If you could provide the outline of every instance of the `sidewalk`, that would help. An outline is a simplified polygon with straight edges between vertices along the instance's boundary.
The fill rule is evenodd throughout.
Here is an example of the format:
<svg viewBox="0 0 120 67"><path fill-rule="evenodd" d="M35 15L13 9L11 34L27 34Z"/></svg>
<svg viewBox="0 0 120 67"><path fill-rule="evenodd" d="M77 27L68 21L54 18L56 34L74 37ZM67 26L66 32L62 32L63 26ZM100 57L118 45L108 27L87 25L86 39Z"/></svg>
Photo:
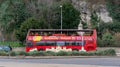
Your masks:
<svg viewBox="0 0 120 67"><path fill-rule="evenodd" d="M0 67L118 67L116 66L102 66L88 65L80 65L66 64L43 64L29 63L20 63L14 62L16 63L10 62L0 62Z"/></svg>

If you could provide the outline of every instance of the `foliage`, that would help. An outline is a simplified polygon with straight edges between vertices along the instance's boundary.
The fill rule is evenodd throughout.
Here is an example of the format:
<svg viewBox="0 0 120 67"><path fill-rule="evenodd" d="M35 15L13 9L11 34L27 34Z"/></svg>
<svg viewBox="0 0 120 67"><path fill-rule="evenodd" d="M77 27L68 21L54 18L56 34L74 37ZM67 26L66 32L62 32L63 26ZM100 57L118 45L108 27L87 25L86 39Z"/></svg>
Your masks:
<svg viewBox="0 0 120 67"><path fill-rule="evenodd" d="M47 28L47 23L46 25L44 19L40 19L39 21L33 18L30 18L28 19L24 22L22 24L20 28L21 29L16 30L16 36L19 41L24 42L26 36L29 29L40 29Z"/></svg>
<svg viewBox="0 0 120 67"><path fill-rule="evenodd" d="M11 56L115 56L116 54L115 50L113 49L106 49L106 50L91 52L80 52L76 51L70 52L61 51L57 52L53 52L49 51L45 52L35 51L27 53L23 51L15 52L14 51L10 52L10 57ZM0 56L8 56L9 54L8 52L0 51Z"/></svg>
<svg viewBox="0 0 120 67"><path fill-rule="evenodd" d="M4 51L0 51L0 56L8 56L8 53Z"/></svg>
<svg viewBox="0 0 120 67"><path fill-rule="evenodd" d="M113 38L115 41L114 46L119 47L120 47L120 33L115 33L114 37Z"/></svg>
<svg viewBox="0 0 120 67"><path fill-rule="evenodd" d="M47 56L56 56L55 52L49 51L47 51L45 52Z"/></svg>
<svg viewBox="0 0 120 67"><path fill-rule="evenodd" d="M1 5L0 7L2 14L1 12L0 22L2 23L2 27L4 27L5 32L8 33L14 31L14 29L19 28L20 24L21 26L21 22L22 22L27 18L29 17L29 14L26 10L25 3L21 2L23 1L17 0L6 0L8 1L4 1Z"/></svg>
<svg viewBox="0 0 120 67"><path fill-rule="evenodd" d="M120 27L119 29L120 25L119 27L120 23L116 22L109 23L105 23L103 22L99 24L98 33L97 31L98 36L97 43L98 47L118 47L119 45L119 41L117 41L116 35L117 37L119 36L115 34L120 32ZM110 39L108 40L107 41L105 37L108 37L108 36L112 38L110 41ZM109 33L107 36L106 35L106 33ZM108 32L108 31L109 31L110 32ZM110 35L109 36L109 34L110 34Z"/></svg>
<svg viewBox="0 0 120 67"><path fill-rule="evenodd" d="M88 29L88 26L86 22L81 23L83 24L83 29Z"/></svg>
<svg viewBox="0 0 120 67"><path fill-rule="evenodd" d="M73 51L72 54L72 56L79 56L81 54L77 51Z"/></svg>
<svg viewBox="0 0 120 67"><path fill-rule="evenodd" d="M35 51L33 52L32 52L27 53L31 56L46 56L46 53L44 52Z"/></svg>
<svg viewBox="0 0 120 67"><path fill-rule="evenodd" d="M115 50L113 49L106 49L108 50L100 51L95 52L95 55L100 56L115 56L116 54Z"/></svg>
<svg viewBox="0 0 120 67"><path fill-rule="evenodd" d="M24 42L25 38L26 34L27 36L27 31L30 29L43 29L46 28L44 29L51 28L59 28L60 26L60 24L58 23L56 24L55 22L55 24L49 21L47 22L44 20L49 20L47 17L46 12L47 14L46 9L43 13L43 15L41 19L39 20L32 18L30 18L25 21L21 24L20 29L16 30L16 36L19 41ZM63 15L63 27L64 29L68 29L77 28L77 27L79 23L80 18L79 15L79 11L78 11L73 7L71 3L68 2L63 4L63 10L62 8L63 12L62 11ZM54 20L57 22L58 22L58 20ZM55 16L58 18L59 18L59 17ZM57 11L59 10L55 10ZM60 12L56 12L58 13ZM60 14L58 15L60 16ZM53 19L55 19L54 17ZM53 10L54 12L54 9Z"/></svg>
<svg viewBox="0 0 120 67"><path fill-rule="evenodd" d="M21 55L25 56L29 56L27 55L29 54L23 51L19 51L18 53L17 51L17 55L23 56Z"/></svg>
<svg viewBox="0 0 120 67"><path fill-rule="evenodd" d="M61 14L60 2L62 2L62 4L63 8L62 6L63 19L62 17L63 21L63 28L66 29L71 29L69 28L73 29L74 27L74 29L78 27L79 22L80 18L79 16L80 12L74 8L70 1L50 1L51 4L47 4L48 0L41 1L37 0L26 1L24 0L1 0L0 7L1 10L0 11L1 12L0 15L0 20L1 26L0 24L1 30L3 35L6 35L4 36L3 36L6 40L10 41L10 40L12 41L17 39L18 40L22 42L24 42L26 34L27 34L28 29L32 28L35 29L40 29L38 28L42 29L44 28L48 29L46 28L56 29L60 28L60 19L61 15L60 12ZM34 18L30 18L30 17L34 17ZM8 35L13 35L11 36ZM33 21L31 20L33 19Z"/></svg>
<svg viewBox="0 0 120 67"><path fill-rule="evenodd" d="M18 42L0 42L0 46L1 45L11 46L12 48L15 47L21 47L25 46L20 44L22 43Z"/></svg>
<svg viewBox="0 0 120 67"><path fill-rule="evenodd" d="M56 53L56 56L68 56L68 53L64 51L60 51Z"/></svg>
<svg viewBox="0 0 120 67"><path fill-rule="evenodd" d="M97 47L105 47L102 39L98 37L97 40Z"/></svg>
<svg viewBox="0 0 120 67"><path fill-rule="evenodd" d="M105 46L110 46L114 44L113 36L108 32L104 34L102 38L104 45Z"/></svg>
<svg viewBox="0 0 120 67"><path fill-rule="evenodd" d="M114 23L109 23L109 27L108 25L109 30L114 32L115 33L120 32L120 23L118 22L112 22Z"/></svg>
<svg viewBox="0 0 120 67"><path fill-rule="evenodd" d="M17 55L16 52L12 51L11 53L10 51L10 56L16 56Z"/></svg>
<svg viewBox="0 0 120 67"><path fill-rule="evenodd" d="M27 34L27 31L32 28L34 29L38 28L42 29L44 28L55 29L59 29L60 27L60 23L61 11L60 5L64 6L62 8L63 17L62 15L63 23L63 29L77 29L81 18L78 16L80 16L80 12L74 8L74 7L69 0L65 1L60 1L62 0L56 1L50 0L52 1L44 0L0 0L0 28L1 28L0 32L2 32L1 36L4 36L0 38L5 38L6 41L11 41L15 40L16 42L15 35L18 41L24 42L25 38ZM96 11L93 11L91 17L91 26L93 29L97 29L99 40L98 39L99 43L98 47L99 46L120 46L116 44L120 43L114 38L115 42L115 44L112 43L110 41L111 45L105 45L105 44L108 44L108 41L104 40L105 39L103 34L106 33L106 29L107 30L113 35L112 39L115 35L116 38L116 34L114 33L119 33L120 31L120 22L119 24L120 18L120 4L119 0L106 0L106 5L111 17L115 20L111 23L107 23L101 22L96 13ZM4 45L9 44L14 47L22 45L18 43L0 42L0 43ZM83 25L84 29L85 29L89 28L87 24L85 23L83 23ZM34 18L31 18L32 17Z"/></svg>
<svg viewBox="0 0 120 67"><path fill-rule="evenodd" d="M68 2L69 3L64 3L63 6L62 11L63 9L62 13L63 11L63 19L62 17L63 21L63 28L66 29L77 29L78 27L78 25L80 21L80 16L79 18L80 12L74 8L72 4Z"/></svg>
<svg viewBox="0 0 120 67"><path fill-rule="evenodd" d="M96 52L78 52L79 51L65 52L65 51L59 51L59 52L51 52L51 51L47 51L47 52L41 52L42 54L40 55L40 52L37 51L37 52L35 51L36 55L32 55L32 56L113 56L116 55L116 53L114 49L106 49L106 50L102 50L102 51L96 51ZM32 53L34 53L33 51ZM31 56L30 54L29 55ZM31 52L30 52L31 53ZM48 53L49 53L49 54Z"/></svg>
<svg viewBox="0 0 120 67"><path fill-rule="evenodd" d="M91 23L92 29L97 29L98 27L99 20L98 16L95 11L94 11L91 16Z"/></svg>
<svg viewBox="0 0 120 67"><path fill-rule="evenodd" d="M119 22L120 21L119 17L120 19L120 4L119 0L106 0L106 2L107 8L110 13L110 15L114 20Z"/></svg>
<svg viewBox="0 0 120 67"><path fill-rule="evenodd" d="M114 36L111 35L111 33L107 32L103 34L102 38L99 38L98 36L97 43L99 47L114 47L115 45L115 41Z"/></svg>

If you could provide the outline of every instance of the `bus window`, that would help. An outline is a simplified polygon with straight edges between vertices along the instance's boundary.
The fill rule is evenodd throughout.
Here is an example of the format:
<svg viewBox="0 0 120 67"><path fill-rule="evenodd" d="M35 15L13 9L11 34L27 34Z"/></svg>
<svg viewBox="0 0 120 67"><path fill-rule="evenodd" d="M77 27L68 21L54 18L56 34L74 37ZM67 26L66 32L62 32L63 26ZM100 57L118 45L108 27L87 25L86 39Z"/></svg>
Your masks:
<svg viewBox="0 0 120 67"><path fill-rule="evenodd" d="M46 44L46 46L55 46L55 42L53 41L47 41Z"/></svg>
<svg viewBox="0 0 120 67"><path fill-rule="evenodd" d="M36 42L36 46L45 46L45 42L43 41L39 41L41 42Z"/></svg>
<svg viewBox="0 0 120 67"><path fill-rule="evenodd" d="M75 42L73 41L67 41L65 45L68 46L74 46L75 44Z"/></svg>
<svg viewBox="0 0 120 67"><path fill-rule="evenodd" d="M28 42L27 45L29 47L33 47L33 46L32 42Z"/></svg>
<svg viewBox="0 0 120 67"><path fill-rule="evenodd" d="M57 43L57 46L65 46L65 42L63 41L59 41L55 43Z"/></svg>
<svg viewBox="0 0 120 67"><path fill-rule="evenodd" d="M77 41L76 44L76 46L82 46L83 43L83 47L85 45L85 41L81 42L83 41Z"/></svg>

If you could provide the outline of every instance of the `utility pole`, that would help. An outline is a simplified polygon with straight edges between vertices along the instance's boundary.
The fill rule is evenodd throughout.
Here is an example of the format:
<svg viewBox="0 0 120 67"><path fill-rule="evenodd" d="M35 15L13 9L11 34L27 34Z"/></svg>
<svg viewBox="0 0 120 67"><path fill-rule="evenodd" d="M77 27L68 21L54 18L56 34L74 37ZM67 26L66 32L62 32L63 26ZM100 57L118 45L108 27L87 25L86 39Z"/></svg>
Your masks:
<svg viewBox="0 0 120 67"><path fill-rule="evenodd" d="M61 11L61 35L62 33L62 5L60 5Z"/></svg>

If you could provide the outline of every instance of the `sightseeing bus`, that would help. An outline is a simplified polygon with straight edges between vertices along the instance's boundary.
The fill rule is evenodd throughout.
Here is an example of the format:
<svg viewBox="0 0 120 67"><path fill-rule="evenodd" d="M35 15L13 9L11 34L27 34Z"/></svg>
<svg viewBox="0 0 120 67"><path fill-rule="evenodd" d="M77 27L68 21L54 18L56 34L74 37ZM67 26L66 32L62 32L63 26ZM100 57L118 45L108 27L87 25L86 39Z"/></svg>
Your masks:
<svg viewBox="0 0 120 67"><path fill-rule="evenodd" d="M26 39L26 52L35 51L52 51L56 52L63 51L83 51L87 52L90 51L95 51L96 49L96 30L86 30L70 29L30 29L27 34Z"/></svg>

